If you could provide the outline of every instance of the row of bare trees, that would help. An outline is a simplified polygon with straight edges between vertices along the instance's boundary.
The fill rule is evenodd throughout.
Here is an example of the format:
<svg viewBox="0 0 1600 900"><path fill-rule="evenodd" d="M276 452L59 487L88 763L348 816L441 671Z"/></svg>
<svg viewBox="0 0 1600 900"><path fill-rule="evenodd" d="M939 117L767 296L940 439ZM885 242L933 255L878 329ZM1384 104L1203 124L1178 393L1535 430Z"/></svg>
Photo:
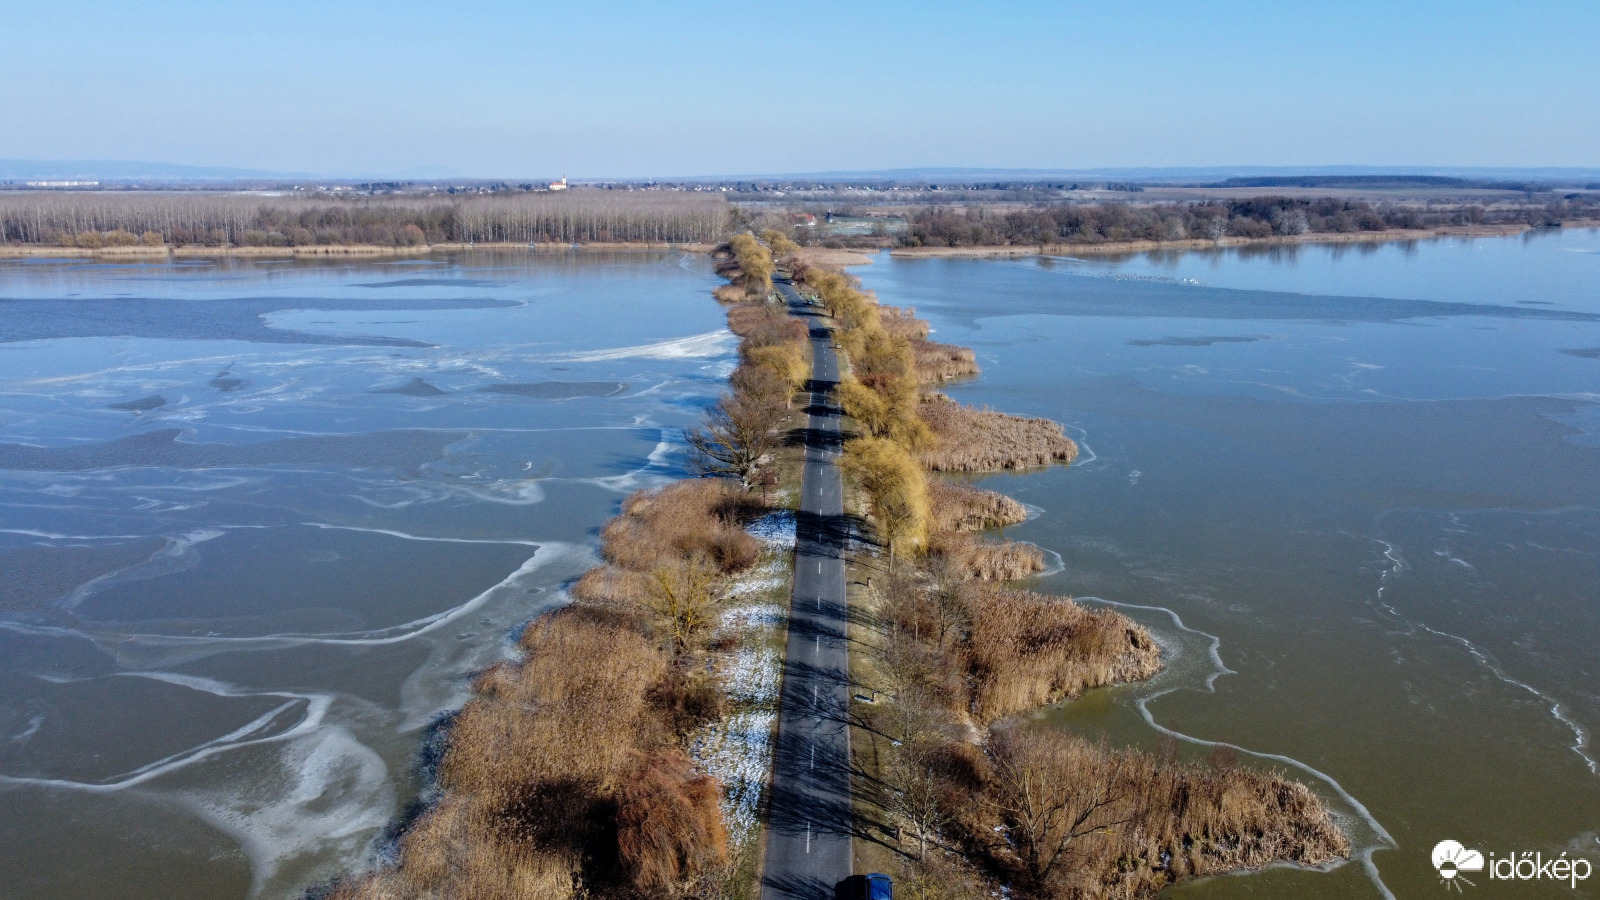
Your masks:
<svg viewBox="0 0 1600 900"><path fill-rule="evenodd" d="M399 246L439 243L542 242L570 243L600 242L705 243L723 239L730 225L729 207L721 195L696 192L624 192L578 189L563 192L476 196L374 197L326 197L160 192L116 194L86 193L0 193L0 243L81 245L83 236L116 233L156 236L170 245L294 246L356 244Z"/></svg>
<svg viewBox="0 0 1600 900"><path fill-rule="evenodd" d="M911 246L1087 244L1140 240L1159 241L1331 233L1486 224L1549 225L1600 218L1600 200L1583 194L1548 203L1525 203L1494 205L1460 204L1441 206L1410 204L1375 204L1356 200L1262 197L1224 202L1134 204L1122 203L1045 205L1000 214L977 205L966 209L934 208L913 213L904 243Z"/></svg>

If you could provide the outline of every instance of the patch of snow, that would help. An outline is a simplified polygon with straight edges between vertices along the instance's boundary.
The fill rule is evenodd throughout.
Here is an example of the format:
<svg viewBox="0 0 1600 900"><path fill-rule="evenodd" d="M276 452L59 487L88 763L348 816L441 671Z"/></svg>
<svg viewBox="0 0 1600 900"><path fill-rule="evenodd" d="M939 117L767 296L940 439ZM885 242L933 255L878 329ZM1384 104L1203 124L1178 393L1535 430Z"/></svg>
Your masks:
<svg viewBox="0 0 1600 900"><path fill-rule="evenodd" d="M796 521L794 512L789 510L779 510L757 519L746 527L746 531L765 545L767 550L783 550L792 549L796 542Z"/></svg>

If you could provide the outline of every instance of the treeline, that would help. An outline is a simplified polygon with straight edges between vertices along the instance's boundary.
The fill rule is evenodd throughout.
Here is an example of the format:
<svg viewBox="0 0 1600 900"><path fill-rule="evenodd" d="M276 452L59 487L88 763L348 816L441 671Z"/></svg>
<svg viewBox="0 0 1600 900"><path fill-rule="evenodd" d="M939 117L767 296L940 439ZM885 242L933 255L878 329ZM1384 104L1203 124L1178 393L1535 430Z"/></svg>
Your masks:
<svg viewBox="0 0 1600 900"><path fill-rule="evenodd" d="M620 242L709 243L724 239L730 226L729 206L721 196L709 193L623 192L575 189L563 192L508 195L357 198L271 197L185 193L134 193L117 195L62 193L0 194L0 243L92 247L132 244L275 247L368 244L387 246L414 246L439 243L547 242L552 243Z"/></svg>
<svg viewBox="0 0 1600 900"><path fill-rule="evenodd" d="M1259 238L1317 233L1342 233L1489 224L1543 226L1600 218L1600 198L1577 196L1542 205L1421 207L1397 205L1375 205L1361 201L1267 197L1222 202L1145 204L1063 204L999 213L979 206L965 209L939 208L911 213L909 232L901 241L906 246L1028 245L1138 241L1217 240L1227 237Z"/></svg>

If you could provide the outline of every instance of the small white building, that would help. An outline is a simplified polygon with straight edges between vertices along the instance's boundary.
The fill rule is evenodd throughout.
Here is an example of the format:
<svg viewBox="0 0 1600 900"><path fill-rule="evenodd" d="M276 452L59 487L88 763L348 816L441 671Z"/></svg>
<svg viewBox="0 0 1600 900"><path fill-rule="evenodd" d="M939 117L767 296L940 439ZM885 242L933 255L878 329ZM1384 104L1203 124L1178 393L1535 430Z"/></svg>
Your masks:
<svg viewBox="0 0 1600 900"><path fill-rule="evenodd" d="M568 189L568 185L566 177L564 176L557 181L550 182L548 186L548 190L553 191L563 191Z"/></svg>

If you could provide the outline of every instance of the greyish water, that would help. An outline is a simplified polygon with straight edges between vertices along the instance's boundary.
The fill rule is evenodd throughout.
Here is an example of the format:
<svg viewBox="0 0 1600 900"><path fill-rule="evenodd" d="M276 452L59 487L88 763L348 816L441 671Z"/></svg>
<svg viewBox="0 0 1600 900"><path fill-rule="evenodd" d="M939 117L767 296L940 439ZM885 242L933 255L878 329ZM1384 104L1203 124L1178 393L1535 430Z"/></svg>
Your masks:
<svg viewBox="0 0 1600 900"><path fill-rule="evenodd" d="M431 726L463 700L471 673L508 654L518 626L554 602L561 584L592 564L597 530L627 491L678 476L677 434L722 387L735 347L708 292L717 282L703 256L642 253L357 263L229 262L132 266L70 261L0 263L0 895L9 898L163 898L292 897L363 859L416 797Z"/></svg>
<svg viewBox="0 0 1600 900"><path fill-rule="evenodd" d="M1027 261L889 260L855 270L884 302L915 307L943 340L976 348L983 378L949 392L962 401L1064 421L1084 452L1073 467L984 480L1038 509L1037 517L1010 532L1061 555L1060 570L1037 579L1039 589L1112 603L1149 626L1167 650L1168 671L1149 684L1096 692L1049 715L1056 723L1119 743L1158 748L1162 731L1180 737L1186 755L1204 761L1222 743L1245 765L1280 768L1325 796L1356 843L1357 860L1324 873L1287 869L1197 881L1169 891L1173 897L1434 897L1450 888L1429 863L1434 844L1450 838L1485 853L1599 858L1600 604L1600 232L1569 230L1498 239ZM1578 886L1498 881L1478 872L1468 895L1520 897L1600 896L1600 876Z"/></svg>

